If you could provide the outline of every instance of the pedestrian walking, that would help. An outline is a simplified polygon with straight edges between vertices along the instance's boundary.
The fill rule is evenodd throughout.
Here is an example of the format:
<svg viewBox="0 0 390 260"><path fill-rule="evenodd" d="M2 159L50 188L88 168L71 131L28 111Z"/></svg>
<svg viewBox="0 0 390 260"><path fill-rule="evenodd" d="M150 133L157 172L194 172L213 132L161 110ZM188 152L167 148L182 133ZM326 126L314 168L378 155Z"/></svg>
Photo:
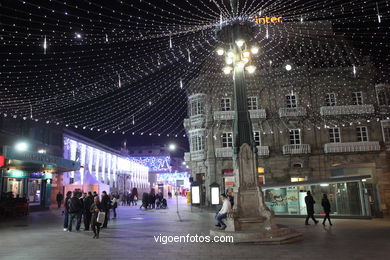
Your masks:
<svg viewBox="0 0 390 260"><path fill-rule="evenodd" d="M69 190L66 194L66 196L64 204L64 221L63 230L66 231L68 230L69 216L69 201L71 198L72 192L70 191Z"/></svg>
<svg viewBox="0 0 390 260"><path fill-rule="evenodd" d="M133 198L132 193L128 193L130 194L127 194L126 198L127 206L132 206L133 203L132 202Z"/></svg>
<svg viewBox="0 0 390 260"><path fill-rule="evenodd" d="M94 238L98 239L100 231L101 223L97 222L97 220L99 212L104 212L102 205L98 196L95 196L94 198L94 202L91 206L90 208L91 218L91 225L94 235L93 239Z"/></svg>
<svg viewBox="0 0 390 260"><path fill-rule="evenodd" d="M73 192L73 196L69 201L69 212L70 216L68 228L68 232L71 232L72 230L73 221L76 219L76 231L80 231L82 213L83 209L82 201L80 199L80 192L76 191Z"/></svg>
<svg viewBox="0 0 390 260"><path fill-rule="evenodd" d="M307 191L307 196L305 198L305 202L307 211L307 215L305 223L305 225L309 225L308 220L309 222L309 218L312 218L313 222L314 221L316 225L318 222L314 217L314 206L315 202L312 196L310 191Z"/></svg>
<svg viewBox="0 0 390 260"><path fill-rule="evenodd" d="M136 205L137 207L138 195L138 191L136 187L134 187L131 193L132 197L133 197L132 201L132 205Z"/></svg>
<svg viewBox="0 0 390 260"><path fill-rule="evenodd" d="M144 192L142 196L142 203L140 207L141 210L143 206L144 207L146 211L148 209L149 203L149 194L145 192Z"/></svg>
<svg viewBox="0 0 390 260"><path fill-rule="evenodd" d="M91 192L88 192L88 194L84 199L83 207L84 225L84 230L87 231L88 231L90 227L91 217L92 219L92 214L90 210L92 205L94 202L94 198Z"/></svg>
<svg viewBox="0 0 390 260"><path fill-rule="evenodd" d="M109 213L111 202L110 198L109 197L106 192L107 191L103 191L102 194L101 206L103 210L105 213L105 217L104 222L102 226L102 228L107 228L108 221L109 217Z"/></svg>
<svg viewBox="0 0 390 260"><path fill-rule="evenodd" d="M328 220L329 224L332 225L330 218L331 207L330 204L329 200L326 194L323 194L323 196L321 204L324 210L325 216L322 223L325 227L325 223L328 218Z"/></svg>
<svg viewBox="0 0 390 260"><path fill-rule="evenodd" d="M155 209L155 208L156 202L155 204L156 198L155 190L156 189L152 188L149 194L149 205L151 209Z"/></svg>
<svg viewBox="0 0 390 260"><path fill-rule="evenodd" d="M60 208L63 200L63 194L60 192L58 192L56 196L56 198L58 209Z"/></svg>
<svg viewBox="0 0 390 260"><path fill-rule="evenodd" d="M116 219L117 215L116 210L118 205L116 196L113 193L111 196L111 207L113 214L113 218L111 219Z"/></svg>

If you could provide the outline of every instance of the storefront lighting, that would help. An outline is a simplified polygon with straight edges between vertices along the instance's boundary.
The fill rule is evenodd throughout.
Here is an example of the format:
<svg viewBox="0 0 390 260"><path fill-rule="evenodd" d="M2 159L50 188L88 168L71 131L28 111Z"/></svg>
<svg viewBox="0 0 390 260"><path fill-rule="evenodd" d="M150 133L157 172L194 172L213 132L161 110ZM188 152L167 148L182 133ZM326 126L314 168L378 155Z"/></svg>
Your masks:
<svg viewBox="0 0 390 260"><path fill-rule="evenodd" d="M325 187L329 186L329 184L320 184L321 187Z"/></svg>

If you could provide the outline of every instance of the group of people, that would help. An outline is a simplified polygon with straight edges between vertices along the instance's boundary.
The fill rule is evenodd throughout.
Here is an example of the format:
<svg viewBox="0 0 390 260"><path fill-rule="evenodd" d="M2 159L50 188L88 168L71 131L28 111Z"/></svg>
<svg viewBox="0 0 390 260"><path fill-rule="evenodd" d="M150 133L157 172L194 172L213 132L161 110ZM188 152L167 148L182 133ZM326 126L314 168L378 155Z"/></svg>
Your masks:
<svg viewBox="0 0 390 260"><path fill-rule="evenodd" d="M119 195L119 201L120 201L122 206L135 206L137 205L138 197L138 192L137 188L133 188L131 192L129 193L123 193Z"/></svg>
<svg viewBox="0 0 390 260"><path fill-rule="evenodd" d="M215 217L218 223L215 225L221 230L226 229L226 225L223 221L223 219L227 218L228 214L230 213L234 203L233 191L230 189L228 189L227 192L220 195L220 198L222 202L222 208L217 213ZM305 201L307 212L307 216L305 221L305 225L309 225L308 221L311 217L315 224L319 223L314 216L314 207L315 201L312 196L310 191L307 191L307 196L305 197ZM332 225L330 218L330 214L331 210L330 202L326 194L323 194L321 204L323 208L325 215L322 223L325 227L326 220L328 220L329 224Z"/></svg>
<svg viewBox="0 0 390 260"><path fill-rule="evenodd" d="M305 202L307 211L307 215L305 223L305 225L310 225L308 222L310 218L314 221L315 225L316 224L320 222L316 220L314 216L314 207L315 201L313 197L312 196L310 191L307 191L307 195L305 198ZM326 220L328 220L329 224L332 225L330 218L331 207L330 204L329 200L326 194L323 194L321 205L323 208L325 215L322 223L325 227Z"/></svg>
<svg viewBox="0 0 390 260"><path fill-rule="evenodd" d="M142 205L141 203L140 209L144 208L145 210L148 209L153 209L158 208L156 209L163 208L167 208L167 203L166 198L165 200L161 191L160 191L156 194L155 190L153 187L150 192L151 193L148 193L144 192L142 196Z"/></svg>
<svg viewBox="0 0 390 260"><path fill-rule="evenodd" d="M82 221L84 222L84 231L89 231L91 227L94 234L94 238L99 239L100 228L107 228L107 225L110 218L110 210L112 211L114 220L117 216L116 209L118 205L117 200L117 195L113 194L108 195L106 191L102 191L101 200L97 192L89 192L73 191L75 192L67 191L65 198L63 215L64 213L64 231L72 232L73 228L73 222L76 221L76 231L80 231ZM98 221L99 212L104 212L104 221ZM58 192L57 198L61 198L62 193ZM60 208L61 203L57 201Z"/></svg>

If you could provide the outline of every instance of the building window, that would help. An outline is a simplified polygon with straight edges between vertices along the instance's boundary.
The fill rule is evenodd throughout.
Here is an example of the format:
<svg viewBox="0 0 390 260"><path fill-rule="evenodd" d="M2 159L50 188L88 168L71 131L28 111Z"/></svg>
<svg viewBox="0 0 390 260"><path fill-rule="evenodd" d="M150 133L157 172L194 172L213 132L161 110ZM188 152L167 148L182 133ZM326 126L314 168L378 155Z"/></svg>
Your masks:
<svg viewBox="0 0 390 260"><path fill-rule="evenodd" d="M336 94L334 93L326 93L326 106L336 106Z"/></svg>
<svg viewBox="0 0 390 260"><path fill-rule="evenodd" d="M204 136L200 135L195 135L191 137L191 151L200 151L204 150L205 143L204 140Z"/></svg>
<svg viewBox="0 0 390 260"><path fill-rule="evenodd" d="M356 92L353 92L352 95L352 104L355 105L363 105L363 93L360 91Z"/></svg>
<svg viewBox="0 0 390 260"><path fill-rule="evenodd" d="M363 142L368 141L368 132L367 127L363 126L360 126L356 128L357 138L357 139L359 142Z"/></svg>
<svg viewBox="0 0 390 260"><path fill-rule="evenodd" d="M328 128L329 134L329 139L330 143L339 143L341 142L340 135L340 129L338 128L330 128L329 130Z"/></svg>
<svg viewBox="0 0 390 260"><path fill-rule="evenodd" d="M297 107L297 99L295 94L290 94L286 95L286 104L287 108L293 108Z"/></svg>
<svg viewBox="0 0 390 260"><path fill-rule="evenodd" d="M233 137L231 132L227 132L222 134L222 147L232 147L233 145Z"/></svg>
<svg viewBox="0 0 390 260"><path fill-rule="evenodd" d="M386 120L381 122L383 135L383 139L386 144L389 144L390 142L390 120Z"/></svg>
<svg viewBox="0 0 390 260"><path fill-rule="evenodd" d="M288 132L290 132L289 136L290 142L290 144L294 145L298 145L302 143L301 142L300 129L292 129Z"/></svg>
<svg viewBox="0 0 390 260"><path fill-rule="evenodd" d="M254 134L254 141L256 146L261 146L261 140L260 131L255 131L253 132Z"/></svg>
<svg viewBox="0 0 390 260"><path fill-rule="evenodd" d="M220 107L221 111L230 111L231 109L231 99L229 98L222 98L220 103Z"/></svg>
<svg viewBox="0 0 390 260"><path fill-rule="evenodd" d="M384 88L382 89L377 89L377 94L378 104L381 106L390 106L390 88Z"/></svg>
<svg viewBox="0 0 390 260"><path fill-rule="evenodd" d="M191 102L191 116L199 115L204 114L204 103L202 101L198 100L195 100Z"/></svg>
<svg viewBox="0 0 390 260"><path fill-rule="evenodd" d="M257 97L253 96L247 98L248 106L248 110L257 110L258 108L258 101Z"/></svg>

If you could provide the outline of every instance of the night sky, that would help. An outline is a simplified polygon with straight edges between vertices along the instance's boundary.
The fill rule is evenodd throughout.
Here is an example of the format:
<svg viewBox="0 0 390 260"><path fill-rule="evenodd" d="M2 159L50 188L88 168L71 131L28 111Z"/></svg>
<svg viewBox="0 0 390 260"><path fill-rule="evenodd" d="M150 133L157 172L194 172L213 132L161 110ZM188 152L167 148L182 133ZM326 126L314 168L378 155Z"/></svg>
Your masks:
<svg viewBox="0 0 390 260"><path fill-rule="evenodd" d="M214 60L215 50L219 44L214 31L222 19L225 23L238 17L233 15L227 1L150 1L29 1L5 0L1 7L2 24L0 57L2 65L0 69L0 112L14 117L67 127L116 148L126 138L131 145L162 144L174 141L187 150L187 142L182 120L187 117L187 90L189 82L206 67L220 68L220 64ZM318 28L311 27L310 21L331 21L337 37L344 36L356 50L356 54L344 53L341 58L351 61L344 66L351 66L355 57L369 55L377 68L380 81L387 80L389 60L387 51L389 47L389 1L328 1L239 1L239 16L246 19L254 15L283 16L286 24L302 22L304 28L298 32L283 26L269 28L273 42L267 45L265 27L259 26L255 41L263 46L277 46L286 49L299 42L310 45L314 43L329 40ZM285 62L286 56L269 47L258 60L258 66L265 66L271 56L276 66ZM315 66L308 61L308 66Z"/></svg>

